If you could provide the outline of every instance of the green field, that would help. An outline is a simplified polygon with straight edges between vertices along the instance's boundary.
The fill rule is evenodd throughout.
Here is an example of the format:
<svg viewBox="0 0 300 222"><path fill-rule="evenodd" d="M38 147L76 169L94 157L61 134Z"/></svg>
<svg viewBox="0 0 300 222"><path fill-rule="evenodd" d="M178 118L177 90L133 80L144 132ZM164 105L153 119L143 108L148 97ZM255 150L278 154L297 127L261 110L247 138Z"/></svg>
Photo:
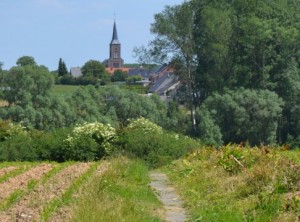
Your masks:
<svg viewBox="0 0 300 222"><path fill-rule="evenodd" d="M53 87L53 91L55 95L61 96L62 95L67 96L65 95L70 95L82 86L72 85L54 85Z"/></svg>

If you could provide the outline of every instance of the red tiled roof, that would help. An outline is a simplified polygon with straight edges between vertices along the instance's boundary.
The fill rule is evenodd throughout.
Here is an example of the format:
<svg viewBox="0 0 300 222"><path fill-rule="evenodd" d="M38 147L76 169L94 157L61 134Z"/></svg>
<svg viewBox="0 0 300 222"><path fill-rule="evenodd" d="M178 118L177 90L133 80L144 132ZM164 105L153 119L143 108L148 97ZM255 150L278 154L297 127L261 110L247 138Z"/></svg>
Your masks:
<svg viewBox="0 0 300 222"><path fill-rule="evenodd" d="M130 69L125 67L119 68L117 68L109 67L105 69L107 73L108 71L109 74L113 74L115 71L120 70L123 72L128 72L129 70Z"/></svg>

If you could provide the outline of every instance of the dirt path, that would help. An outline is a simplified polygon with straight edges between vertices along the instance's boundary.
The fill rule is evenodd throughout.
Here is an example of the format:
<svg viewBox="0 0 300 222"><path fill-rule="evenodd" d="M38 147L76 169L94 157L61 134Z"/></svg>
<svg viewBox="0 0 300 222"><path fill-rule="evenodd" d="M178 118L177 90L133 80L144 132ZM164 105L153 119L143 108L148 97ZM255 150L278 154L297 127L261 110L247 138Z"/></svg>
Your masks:
<svg viewBox="0 0 300 222"><path fill-rule="evenodd" d="M187 213L183 206L183 202L180 198L176 193L175 189L171 186L168 178L166 174L159 172L151 172L150 175L151 181L150 186L154 189L160 200L163 203L165 211L165 220L171 222L182 222L187 221Z"/></svg>

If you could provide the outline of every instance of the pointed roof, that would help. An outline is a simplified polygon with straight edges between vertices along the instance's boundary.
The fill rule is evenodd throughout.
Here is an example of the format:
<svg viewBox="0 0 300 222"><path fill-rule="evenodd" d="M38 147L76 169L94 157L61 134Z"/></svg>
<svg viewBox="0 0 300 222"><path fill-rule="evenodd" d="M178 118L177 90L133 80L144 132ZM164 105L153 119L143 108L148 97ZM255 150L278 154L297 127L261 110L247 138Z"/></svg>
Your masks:
<svg viewBox="0 0 300 222"><path fill-rule="evenodd" d="M116 22L114 21L113 31L112 40L110 44L121 44L119 40L118 39L117 29L116 26Z"/></svg>

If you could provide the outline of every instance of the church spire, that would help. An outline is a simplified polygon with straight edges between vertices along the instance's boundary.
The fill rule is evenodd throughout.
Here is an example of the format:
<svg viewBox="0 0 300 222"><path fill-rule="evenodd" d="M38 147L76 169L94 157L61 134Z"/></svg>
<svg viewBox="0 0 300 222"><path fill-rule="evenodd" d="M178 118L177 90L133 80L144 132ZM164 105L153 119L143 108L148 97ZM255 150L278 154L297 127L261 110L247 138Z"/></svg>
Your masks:
<svg viewBox="0 0 300 222"><path fill-rule="evenodd" d="M118 39L117 28L116 27L116 23L114 20L113 32L111 44L120 44L120 43Z"/></svg>

